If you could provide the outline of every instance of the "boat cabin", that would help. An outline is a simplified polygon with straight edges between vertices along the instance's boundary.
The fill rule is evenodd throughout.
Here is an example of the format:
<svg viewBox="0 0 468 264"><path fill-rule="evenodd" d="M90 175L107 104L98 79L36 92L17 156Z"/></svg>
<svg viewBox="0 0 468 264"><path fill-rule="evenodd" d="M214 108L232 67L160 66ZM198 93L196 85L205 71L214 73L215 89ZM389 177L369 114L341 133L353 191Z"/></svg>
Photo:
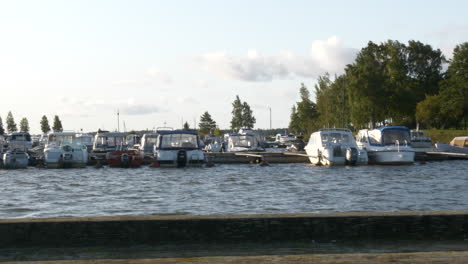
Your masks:
<svg viewBox="0 0 468 264"><path fill-rule="evenodd" d="M199 137L197 132L191 131L173 130L175 131L159 131L159 135L154 149L166 150L170 150L187 149L187 150L194 149L201 149L199 142Z"/></svg>
<svg viewBox="0 0 468 264"><path fill-rule="evenodd" d="M458 147L463 147L468 148L468 137L455 137L450 143L450 145Z"/></svg>
<svg viewBox="0 0 468 264"><path fill-rule="evenodd" d="M364 144L366 143L372 146L402 145L411 146L411 138L410 131L407 127L401 126L389 126L387 127L379 127L375 129L371 130L361 130L357 136L357 141Z"/></svg>
<svg viewBox="0 0 468 264"><path fill-rule="evenodd" d="M118 150L123 150L127 148L126 141L126 135L125 133L117 132L103 132L95 134L95 139L93 145L93 152L106 152Z"/></svg>
<svg viewBox="0 0 468 264"><path fill-rule="evenodd" d="M30 134L26 132L15 132L10 135L7 140L8 142L8 148L11 150L19 149L20 150L27 151L27 150L32 148L32 140Z"/></svg>

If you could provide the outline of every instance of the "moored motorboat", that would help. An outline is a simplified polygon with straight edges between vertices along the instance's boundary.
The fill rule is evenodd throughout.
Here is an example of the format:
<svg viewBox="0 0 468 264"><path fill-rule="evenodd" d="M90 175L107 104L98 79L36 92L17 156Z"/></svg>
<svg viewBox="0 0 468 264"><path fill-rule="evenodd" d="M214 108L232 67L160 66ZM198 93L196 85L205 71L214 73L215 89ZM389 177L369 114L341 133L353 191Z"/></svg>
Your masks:
<svg viewBox="0 0 468 264"><path fill-rule="evenodd" d="M328 166L335 165L366 165L368 162L367 152L362 149L358 149L357 145L350 130L349 129L331 128L329 129L325 128L313 133L312 134L305 149L311 163L315 165L324 165Z"/></svg>
<svg viewBox="0 0 468 264"><path fill-rule="evenodd" d="M436 150L444 152L461 153L468 154L468 136L463 136L459 137L455 137L450 143L451 144L436 143Z"/></svg>
<svg viewBox="0 0 468 264"><path fill-rule="evenodd" d="M194 131L174 130L172 131L159 131L158 140L154 147L154 163L156 166L167 167L178 167L201 166L205 164L206 162L205 156L201 146L198 133Z"/></svg>
<svg viewBox="0 0 468 264"><path fill-rule="evenodd" d="M411 146L414 148L431 148L433 147L432 143L432 139L430 137L426 136L424 132L420 130L411 130Z"/></svg>
<svg viewBox="0 0 468 264"><path fill-rule="evenodd" d="M228 152L248 152L246 151L255 152L261 152L266 150L262 147L261 147L255 135L250 134L246 133L245 134L233 133L228 133L224 135L225 145L225 151Z"/></svg>
<svg viewBox="0 0 468 264"><path fill-rule="evenodd" d="M143 159L140 155L138 150L137 150L131 149L133 150L120 150L108 152L106 155L106 160L109 167L130 168L136 168L140 167L143 163Z"/></svg>
<svg viewBox="0 0 468 264"><path fill-rule="evenodd" d="M367 151L370 164L384 164L392 165L411 164L414 162L415 154L414 150L411 146L410 130L406 127L402 126L388 126L384 127L380 127L371 130L367 129L360 130L357 136L356 136L359 149Z"/></svg>
<svg viewBox="0 0 468 264"><path fill-rule="evenodd" d="M86 167L88 160L88 152L86 146L77 141L75 132L54 132L48 134L47 143L44 148L44 165L48 168L81 168Z"/></svg>

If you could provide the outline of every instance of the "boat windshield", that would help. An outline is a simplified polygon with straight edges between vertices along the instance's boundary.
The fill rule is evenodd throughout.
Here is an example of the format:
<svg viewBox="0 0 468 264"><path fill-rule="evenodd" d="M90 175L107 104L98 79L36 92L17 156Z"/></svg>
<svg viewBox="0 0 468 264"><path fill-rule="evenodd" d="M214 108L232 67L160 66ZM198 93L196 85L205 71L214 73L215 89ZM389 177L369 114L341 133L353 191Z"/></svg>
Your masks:
<svg viewBox="0 0 468 264"><path fill-rule="evenodd" d="M404 130L387 130L383 132L383 143L386 145L392 145L397 143L402 144L409 143L410 141L410 136L408 132Z"/></svg>
<svg viewBox="0 0 468 264"><path fill-rule="evenodd" d="M64 144L70 144L74 143L75 136L73 135L57 135L53 134L48 136L48 143L51 144L53 143L61 145Z"/></svg>
<svg viewBox="0 0 468 264"><path fill-rule="evenodd" d="M97 138L96 145L96 146L101 147L103 146L112 147L124 145L125 139L125 137L121 137L109 136L110 137L104 136L100 136Z"/></svg>
<svg viewBox="0 0 468 264"><path fill-rule="evenodd" d="M168 134L166 135L162 135L161 138L161 143L160 148L162 149L179 148L198 148L198 144L197 135L189 134Z"/></svg>
<svg viewBox="0 0 468 264"><path fill-rule="evenodd" d="M231 136L229 140L230 140L231 145L235 147L252 147L257 145L257 141L256 141L255 137L254 137L250 135L240 135L238 136Z"/></svg>
<svg viewBox="0 0 468 264"><path fill-rule="evenodd" d="M80 136L76 138L76 140L77 142L82 144L89 145L93 143L93 138L90 136Z"/></svg>
<svg viewBox="0 0 468 264"><path fill-rule="evenodd" d="M351 143L351 139L352 137L350 135L341 133L336 133L330 132L332 133L324 133L321 135L322 143L324 144L328 143L339 144L347 144Z"/></svg>
<svg viewBox="0 0 468 264"><path fill-rule="evenodd" d="M11 137L11 141L31 141L31 139L30 135L26 134L21 134L17 135L12 135Z"/></svg>

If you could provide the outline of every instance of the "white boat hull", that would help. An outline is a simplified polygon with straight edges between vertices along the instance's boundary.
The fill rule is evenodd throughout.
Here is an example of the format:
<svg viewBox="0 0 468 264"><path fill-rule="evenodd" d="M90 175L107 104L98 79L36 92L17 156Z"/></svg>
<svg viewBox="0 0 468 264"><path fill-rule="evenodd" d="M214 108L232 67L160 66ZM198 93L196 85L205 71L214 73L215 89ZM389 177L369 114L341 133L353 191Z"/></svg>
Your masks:
<svg viewBox="0 0 468 264"><path fill-rule="evenodd" d="M29 156L26 152L22 152L9 151L2 155L3 165L3 167L7 169L20 169L27 168L29 161Z"/></svg>
<svg viewBox="0 0 468 264"><path fill-rule="evenodd" d="M399 165L410 164L414 163L415 152L413 151L368 151L369 161L370 164L393 165Z"/></svg>
<svg viewBox="0 0 468 264"><path fill-rule="evenodd" d="M160 167L201 167L206 163L205 156L203 150L159 150L155 151L156 162L158 162ZM181 159L181 151L185 152L182 156L185 158Z"/></svg>
<svg viewBox="0 0 468 264"><path fill-rule="evenodd" d="M46 149L44 152L44 162L47 168L83 168L87 166L88 157L88 153L84 149L80 151L75 149L73 152L67 152L60 149Z"/></svg>

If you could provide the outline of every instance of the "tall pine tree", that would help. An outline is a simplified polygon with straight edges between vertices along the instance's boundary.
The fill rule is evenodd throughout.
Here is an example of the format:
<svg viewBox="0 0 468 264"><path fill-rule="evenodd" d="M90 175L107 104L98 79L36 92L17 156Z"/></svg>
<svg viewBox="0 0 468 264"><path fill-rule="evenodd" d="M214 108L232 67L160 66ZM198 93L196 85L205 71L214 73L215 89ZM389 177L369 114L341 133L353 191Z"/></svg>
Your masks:
<svg viewBox="0 0 468 264"><path fill-rule="evenodd" d="M52 128L54 132L63 132L63 129L61 121L57 115L55 115L54 119L53 128Z"/></svg>
<svg viewBox="0 0 468 264"><path fill-rule="evenodd" d="M29 132L29 123L27 119L28 118L22 118L20 122L20 131L23 132Z"/></svg>
<svg viewBox="0 0 468 264"><path fill-rule="evenodd" d="M17 131L18 130L12 114L11 111L10 111L7 116L6 122L7 126L7 130L9 134L10 134Z"/></svg>
<svg viewBox="0 0 468 264"><path fill-rule="evenodd" d="M203 134L213 133L213 132L216 127L216 123L212 118L210 114L209 114L207 110L200 118L199 126L200 128L200 133Z"/></svg>
<svg viewBox="0 0 468 264"><path fill-rule="evenodd" d="M236 95L236 98L232 104L233 108L232 112L231 129L235 130L239 130L243 125L242 117L243 109L243 105L238 95Z"/></svg>
<svg viewBox="0 0 468 264"><path fill-rule="evenodd" d="M242 107L242 127L245 128L252 129L254 126L256 122L256 118L253 116L253 112L247 102L243 102Z"/></svg>
<svg viewBox="0 0 468 264"><path fill-rule="evenodd" d="M0 116L0 136L3 136L5 134L5 130L4 130L2 118Z"/></svg>
<svg viewBox="0 0 468 264"><path fill-rule="evenodd" d="M46 134L50 132L51 130L48 119L47 118L44 114L40 122L41 129L42 133Z"/></svg>

